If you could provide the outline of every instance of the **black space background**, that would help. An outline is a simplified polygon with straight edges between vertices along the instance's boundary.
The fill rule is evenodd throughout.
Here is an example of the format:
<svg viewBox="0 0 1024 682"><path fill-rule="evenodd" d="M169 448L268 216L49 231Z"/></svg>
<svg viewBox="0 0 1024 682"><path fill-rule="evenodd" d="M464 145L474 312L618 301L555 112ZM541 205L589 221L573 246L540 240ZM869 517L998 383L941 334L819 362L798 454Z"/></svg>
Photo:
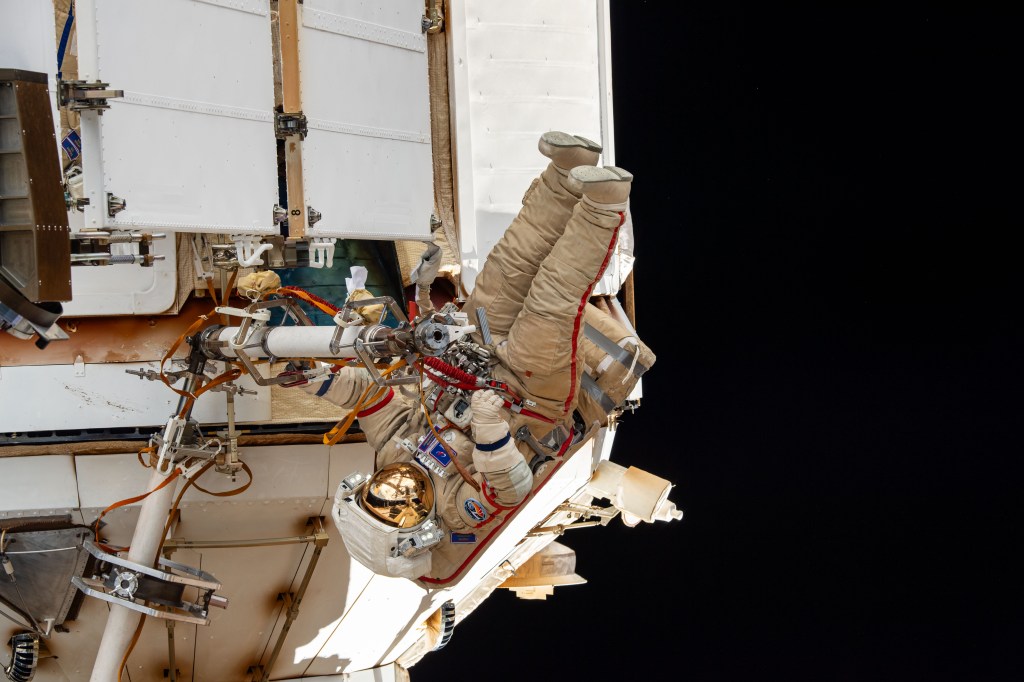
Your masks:
<svg viewBox="0 0 1024 682"><path fill-rule="evenodd" d="M692 3L612 0L616 162L635 174L632 203L638 245L635 272L638 331L659 357L644 381L644 403L619 429L612 461L645 469L677 484L670 497L687 513L683 521L627 528L617 519L608 527L570 531L560 540L577 551L577 571L588 584L559 588L546 601L524 601L501 589L457 627L450 644L409 669L414 682L455 679L924 680L1024 680L1024 621L1021 562L1015 560L1022 538L1020 410L1022 251L1011 239L1020 229L1020 31L1016 16L968 4L956 11L926 5L776 8L767 6L710 8Z"/></svg>

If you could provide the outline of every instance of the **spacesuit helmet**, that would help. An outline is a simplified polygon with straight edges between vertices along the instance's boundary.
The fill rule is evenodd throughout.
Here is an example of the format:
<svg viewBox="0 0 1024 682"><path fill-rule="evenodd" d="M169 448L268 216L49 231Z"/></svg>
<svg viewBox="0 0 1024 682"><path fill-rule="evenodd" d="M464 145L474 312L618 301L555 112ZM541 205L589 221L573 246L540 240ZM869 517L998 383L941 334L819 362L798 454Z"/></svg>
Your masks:
<svg viewBox="0 0 1024 682"><path fill-rule="evenodd" d="M407 462L397 462L384 466L376 472L362 489L362 501L364 509L388 525L400 528L411 528L419 524L429 517L433 509L434 501L434 493L432 481L425 471L417 465Z"/></svg>

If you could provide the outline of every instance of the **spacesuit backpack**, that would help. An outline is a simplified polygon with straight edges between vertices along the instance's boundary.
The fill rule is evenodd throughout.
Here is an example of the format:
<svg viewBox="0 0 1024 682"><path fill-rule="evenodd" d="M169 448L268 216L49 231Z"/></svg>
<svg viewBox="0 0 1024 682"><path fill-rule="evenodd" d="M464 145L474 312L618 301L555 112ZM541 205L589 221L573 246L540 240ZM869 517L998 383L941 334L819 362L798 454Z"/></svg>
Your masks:
<svg viewBox="0 0 1024 682"><path fill-rule="evenodd" d="M602 426L607 425L610 415L618 413L625 405L643 374L655 363L656 356L639 338L629 326L596 306L589 304L585 308L584 325L580 346L583 354L585 369L582 374L577 409L586 424L597 422Z"/></svg>

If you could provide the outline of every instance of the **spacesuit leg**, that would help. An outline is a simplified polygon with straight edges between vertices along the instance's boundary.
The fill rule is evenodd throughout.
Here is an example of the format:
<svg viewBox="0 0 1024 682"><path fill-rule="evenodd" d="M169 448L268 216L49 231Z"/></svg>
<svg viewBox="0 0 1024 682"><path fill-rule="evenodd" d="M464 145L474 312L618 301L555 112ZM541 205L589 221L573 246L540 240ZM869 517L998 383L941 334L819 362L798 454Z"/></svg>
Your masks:
<svg viewBox="0 0 1024 682"><path fill-rule="evenodd" d="M582 196L565 227L564 232L541 263L507 340L497 348L499 359L516 375L531 399L537 402L537 411L558 420L570 413L575 403L579 388L582 359L578 353L584 311L594 285L600 278L613 252L619 227L624 223L632 177L628 172L614 167L597 168L584 166L574 169L569 176L570 186L581 191Z"/></svg>
<svg viewBox="0 0 1024 682"><path fill-rule="evenodd" d="M523 207L489 254L467 302L462 309L469 313L470 324L477 324L476 309L482 306L486 311L490 330L496 341L505 338L521 307L542 260L561 236L580 195L578 190L570 189L568 175L573 167L596 164L601 150L601 146L585 138L557 131L542 134L538 144L539 151L552 161L534 181L523 198Z"/></svg>

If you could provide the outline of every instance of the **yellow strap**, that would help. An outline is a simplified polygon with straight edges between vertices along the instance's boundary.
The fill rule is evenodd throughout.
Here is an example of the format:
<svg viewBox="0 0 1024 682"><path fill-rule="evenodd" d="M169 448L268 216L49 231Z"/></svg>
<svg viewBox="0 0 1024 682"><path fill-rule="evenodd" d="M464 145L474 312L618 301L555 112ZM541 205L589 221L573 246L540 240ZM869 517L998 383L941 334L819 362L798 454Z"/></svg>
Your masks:
<svg viewBox="0 0 1024 682"><path fill-rule="evenodd" d="M283 296L291 296L299 298L314 306L332 318L338 311L332 308L328 305L318 300L303 290L282 288L275 289L274 293Z"/></svg>
<svg viewBox="0 0 1024 682"><path fill-rule="evenodd" d="M345 435L356 418L357 413L361 411L365 405L375 403L382 398L390 387L386 386L381 387L368 401L367 397L376 384L371 384L364 391L355 405L347 416L327 433L323 437L323 444L328 445L334 445ZM405 359L401 358L380 373L382 377L394 372L405 364Z"/></svg>
<svg viewBox="0 0 1024 682"><path fill-rule="evenodd" d="M364 405L375 402L384 396L389 387L380 387L371 399L367 400L366 397L370 390L376 386L375 384L368 387L361 397L359 401L349 414L333 428L328 433L324 434L323 441L325 445L334 445L345 435L355 419L358 412L362 410Z"/></svg>

